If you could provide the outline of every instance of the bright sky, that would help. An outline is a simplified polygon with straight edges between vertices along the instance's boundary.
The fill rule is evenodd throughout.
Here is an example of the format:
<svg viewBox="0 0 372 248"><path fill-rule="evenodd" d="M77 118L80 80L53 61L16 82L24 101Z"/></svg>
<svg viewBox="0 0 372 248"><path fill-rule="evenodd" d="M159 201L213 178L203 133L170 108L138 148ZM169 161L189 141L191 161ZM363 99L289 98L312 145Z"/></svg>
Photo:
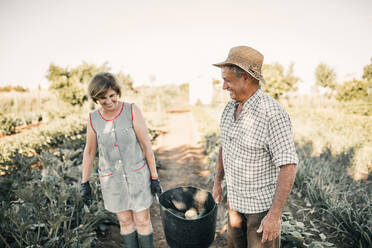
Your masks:
<svg viewBox="0 0 372 248"><path fill-rule="evenodd" d="M84 61L99 65L108 60L113 72L122 71L131 75L136 84L149 84L151 80L156 84L189 82L197 78L220 78L220 70L210 64L225 60L230 48L237 45L250 45L265 55L264 63L279 62L287 68L290 62L295 62L294 73L302 79L301 91L306 92L314 82L314 72L317 65L324 62L334 68L340 81L354 77L361 78L363 66L370 63L372 55L372 1L368 0L322 0L304 1L297 0L265 1L243 0L239 1L197 0L180 1L172 0L135 1L91 0L82 1L66 0L0 0L0 85L12 84L35 88L40 84L45 88L49 85L45 77L48 67L51 62L63 67L75 67Z"/></svg>

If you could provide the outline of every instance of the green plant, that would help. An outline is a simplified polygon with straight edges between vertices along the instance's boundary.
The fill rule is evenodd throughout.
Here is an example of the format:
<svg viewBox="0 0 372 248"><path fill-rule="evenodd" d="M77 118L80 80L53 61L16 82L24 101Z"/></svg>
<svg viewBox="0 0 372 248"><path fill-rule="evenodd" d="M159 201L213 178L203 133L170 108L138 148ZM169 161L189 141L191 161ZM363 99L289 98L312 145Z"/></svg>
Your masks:
<svg viewBox="0 0 372 248"><path fill-rule="evenodd" d="M354 79L353 80L347 81L337 88L337 92L336 99L340 101L344 101L357 100L366 97L368 94L368 81L364 80L360 80Z"/></svg>
<svg viewBox="0 0 372 248"><path fill-rule="evenodd" d="M46 126L42 126L27 130L14 136L6 137L0 139L0 174L12 173L12 171L19 169L19 166L14 163L16 157L23 156L28 157L32 157L51 147L59 145L65 141L81 139L85 133L86 123L86 115L80 114L72 114L64 119L54 120Z"/></svg>
<svg viewBox="0 0 372 248"><path fill-rule="evenodd" d="M13 118L10 116L4 116L0 115L0 135L4 136L14 134L16 133L16 127L20 126L21 122L21 119L17 118Z"/></svg>
<svg viewBox="0 0 372 248"><path fill-rule="evenodd" d="M329 228L333 230L336 234L343 237L348 243L356 245L361 248L371 247L372 243L372 232L371 228L372 220L372 212L371 201L368 199L366 199L366 204L360 204L361 207L352 205L346 200L341 201L337 203L330 205L325 211L329 224L330 222Z"/></svg>
<svg viewBox="0 0 372 248"><path fill-rule="evenodd" d="M92 184L94 200L90 207L84 206L80 196L79 179L81 174L80 168L76 166L81 164L82 156L82 149L75 151L70 148L49 152L45 152L41 155L40 160L43 164L43 169L41 173L35 174L26 181L22 181L22 185L19 177L13 176L13 201L3 201L2 209L1 234L2 244L12 247L39 246L46 247L91 247L96 237L96 231L99 224L104 222L115 223L115 216L104 210L100 193L99 192L99 185L96 178L92 180ZM23 171L28 170L24 167Z"/></svg>
<svg viewBox="0 0 372 248"><path fill-rule="evenodd" d="M344 242L345 247L370 247L372 238L372 233L370 229L372 222L372 208L371 200L372 188L362 181L353 181L347 174L346 169L353 157L354 153L353 149L334 156L331 151L327 149L317 156L312 155L312 146L310 142L302 146L298 146L297 149L300 161L295 181L295 189L301 192L310 205L314 207L319 216L324 216L324 225L337 237Z"/></svg>

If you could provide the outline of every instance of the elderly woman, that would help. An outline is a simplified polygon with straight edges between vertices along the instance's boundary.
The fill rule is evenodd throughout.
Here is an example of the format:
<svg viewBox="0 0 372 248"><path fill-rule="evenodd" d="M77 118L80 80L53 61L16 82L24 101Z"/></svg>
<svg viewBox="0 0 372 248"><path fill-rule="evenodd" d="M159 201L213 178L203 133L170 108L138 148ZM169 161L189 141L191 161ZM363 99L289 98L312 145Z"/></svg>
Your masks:
<svg viewBox="0 0 372 248"><path fill-rule="evenodd" d="M94 76L89 84L89 95L94 102L99 103L100 107L89 114L89 119L87 127L87 135L82 168L82 196L84 203L89 204L91 199L91 189L88 180L97 149L99 153L99 176L105 208L111 212L116 213L120 224L120 232L126 247L154 247L153 232L149 212L155 193L161 193L161 189L156 168L155 160L144 119L139 108L134 104L119 101L121 90L116 78L111 73L103 72Z"/></svg>

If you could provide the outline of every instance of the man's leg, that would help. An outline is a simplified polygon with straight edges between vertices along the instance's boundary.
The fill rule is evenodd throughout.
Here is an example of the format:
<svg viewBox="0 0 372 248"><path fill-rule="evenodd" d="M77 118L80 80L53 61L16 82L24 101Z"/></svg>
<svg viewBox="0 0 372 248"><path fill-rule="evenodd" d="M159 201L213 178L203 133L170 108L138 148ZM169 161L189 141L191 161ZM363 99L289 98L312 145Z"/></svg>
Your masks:
<svg viewBox="0 0 372 248"><path fill-rule="evenodd" d="M244 215L236 211L230 209L229 205L228 208L228 219L227 240L227 244L229 248L246 248L247 246L247 230L246 219Z"/></svg>
<svg viewBox="0 0 372 248"><path fill-rule="evenodd" d="M276 240L266 242L264 243L261 242L263 232L259 233L257 233L257 231L261 223L261 220L266 216L267 212L266 210L265 212L252 214L245 214L245 216L247 220L247 236L248 248L279 248L280 246L280 236L275 239Z"/></svg>

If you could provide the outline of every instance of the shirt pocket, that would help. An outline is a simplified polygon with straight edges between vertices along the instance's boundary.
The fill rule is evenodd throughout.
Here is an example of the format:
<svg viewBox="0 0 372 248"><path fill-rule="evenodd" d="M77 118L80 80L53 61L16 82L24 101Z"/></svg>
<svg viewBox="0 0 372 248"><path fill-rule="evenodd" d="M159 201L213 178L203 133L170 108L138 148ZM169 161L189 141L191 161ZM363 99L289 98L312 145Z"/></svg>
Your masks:
<svg viewBox="0 0 372 248"><path fill-rule="evenodd" d="M260 139L259 137L255 137L252 133L253 132L245 132L241 134L239 138L239 143L242 148L243 149L249 151L257 151L264 150L265 148L265 144L264 139Z"/></svg>

